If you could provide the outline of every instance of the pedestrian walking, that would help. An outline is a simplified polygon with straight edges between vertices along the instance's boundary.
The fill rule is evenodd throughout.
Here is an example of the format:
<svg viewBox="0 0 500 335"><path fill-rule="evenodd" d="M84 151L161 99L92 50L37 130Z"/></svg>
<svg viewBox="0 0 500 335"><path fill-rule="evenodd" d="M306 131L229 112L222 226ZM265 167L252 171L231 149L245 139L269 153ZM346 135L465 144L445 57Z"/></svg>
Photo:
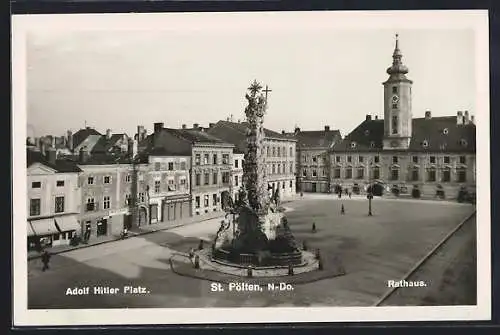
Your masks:
<svg viewBox="0 0 500 335"><path fill-rule="evenodd" d="M349 199L351 199L351 197L352 193L350 191L349 193L348 196L349 194Z"/></svg>
<svg viewBox="0 0 500 335"><path fill-rule="evenodd" d="M45 271L49 269L50 254L45 250L46 251L43 251L41 258L43 265L42 271L44 272Z"/></svg>
<svg viewBox="0 0 500 335"><path fill-rule="evenodd" d="M314 222L313 221L312 228L312 232L315 233L316 231L316 226Z"/></svg>
<svg viewBox="0 0 500 335"><path fill-rule="evenodd" d="M341 208L341 215L344 215L345 213L344 203L343 205L342 203Z"/></svg>

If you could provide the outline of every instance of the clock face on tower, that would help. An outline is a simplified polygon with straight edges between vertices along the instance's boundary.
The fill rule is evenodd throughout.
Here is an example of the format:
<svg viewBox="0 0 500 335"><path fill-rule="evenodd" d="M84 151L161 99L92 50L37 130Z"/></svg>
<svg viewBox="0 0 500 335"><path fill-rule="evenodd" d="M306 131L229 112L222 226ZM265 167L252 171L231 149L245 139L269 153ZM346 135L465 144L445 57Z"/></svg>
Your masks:
<svg viewBox="0 0 500 335"><path fill-rule="evenodd" d="M393 103L397 103L399 101L399 97L397 95L393 95L392 97L392 101Z"/></svg>

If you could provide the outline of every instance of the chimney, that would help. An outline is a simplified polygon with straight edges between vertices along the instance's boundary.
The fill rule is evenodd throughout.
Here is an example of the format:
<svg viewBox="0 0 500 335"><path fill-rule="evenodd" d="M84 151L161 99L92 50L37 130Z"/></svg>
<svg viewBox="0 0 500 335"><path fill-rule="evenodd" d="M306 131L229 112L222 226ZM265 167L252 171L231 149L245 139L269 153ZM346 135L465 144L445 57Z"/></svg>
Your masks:
<svg viewBox="0 0 500 335"><path fill-rule="evenodd" d="M468 124L469 122L469 113L466 109L466 111L464 111L464 124Z"/></svg>
<svg viewBox="0 0 500 335"><path fill-rule="evenodd" d="M463 125L464 121L463 115L462 111L457 111L457 125Z"/></svg>
<svg viewBox="0 0 500 335"><path fill-rule="evenodd" d="M300 128L299 127L295 127L294 131L296 135L297 134L300 132Z"/></svg>
<svg viewBox="0 0 500 335"><path fill-rule="evenodd" d="M46 147L45 138L43 138L43 137L39 139L39 148L42 155L45 155L45 151Z"/></svg>
<svg viewBox="0 0 500 335"><path fill-rule="evenodd" d="M470 117L470 122L471 124L475 124L475 117L476 116L472 115Z"/></svg>
<svg viewBox="0 0 500 335"><path fill-rule="evenodd" d="M282 132L282 135L285 135L285 130L282 130L281 134Z"/></svg>
<svg viewBox="0 0 500 335"><path fill-rule="evenodd" d="M81 147L79 153L79 163L85 163L87 161L88 157L88 152L86 147Z"/></svg>
<svg viewBox="0 0 500 335"><path fill-rule="evenodd" d="M186 129L186 124L182 124L182 129Z"/></svg>
<svg viewBox="0 0 500 335"><path fill-rule="evenodd" d="M156 123L154 123L154 132L155 134L161 132L161 131L164 127L164 123L160 122Z"/></svg>
<svg viewBox="0 0 500 335"><path fill-rule="evenodd" d="M378 120L378 115L375 115L375 120Z"/></svg>
<svg viewBox="0 0 500 335"><path fill-rule="evenodd" d="M328 125L324 126L325 133L326 132L330 131L330 127Z"/></svg>
<svg viewBox="0 0 500 335"><path fill-rule="evenodd" d="M106 138L108 141L111 137L111 129L107 129L106 132Z"/></svg>
<svg viewBox="0 0 500 335"><path fill-rule="evenodd" d="M371 115L367 114L366 117L365 121L366 120L367 121L371 121L372 118Z"/></svg>
<svg viewBox="0 0 500 335"><path fill-rule="evenodd" d="M57 137L53 136L51 138L51 146L52 148L56 148L56 138Z"/></svg>
<svg viewBox="0 0 500 335"><path fill-rule="evenodd" d="M138 150L138 140L129 138L128 141L128 154L132 157L130 158L134 158L137 156Z"/></svg>
<svg viewBox="0 0 500 335"><path fill-rule="evenodd" d="M209 128L213 128L215 125L215 123L209 123Z"/></svg>
<svg viewBox="0 0 500 335"><path fill-rule="evenodd" d="M144 126L138 125L137 128L137 136L139 141L141 141L144 134Z"/></svg>
<svg viewBox="0 0 500 335"><path fill-rule="evenodd" d="M54 165L56 162L57 153L55 149L53 148L49 148L46 152L46 157L49 162L50 163Z"/></svg>
<svg viewBox="0 0 500 335"><path fill-rule="evenodd" d="M431 119L431 111L427 110L426 112L425 110L425 119L427 120Z"/></svg>
<svg viewBox="0 0 500 335"><path fill-rule="evenodd" d="M199 128L199 124L198 123L194 123L193 126L194 129L198 129Z"/></svg>

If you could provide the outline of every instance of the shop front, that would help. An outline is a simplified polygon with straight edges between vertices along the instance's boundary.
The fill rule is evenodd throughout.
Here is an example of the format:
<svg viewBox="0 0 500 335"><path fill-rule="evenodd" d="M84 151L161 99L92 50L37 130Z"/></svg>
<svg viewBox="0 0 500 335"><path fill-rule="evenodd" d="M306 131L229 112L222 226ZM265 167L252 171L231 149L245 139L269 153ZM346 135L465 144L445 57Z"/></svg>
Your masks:
<svg viewBox="0 0 500 335"><path fill-rule="evenodd" d="M77 220L76 215L70 215L53 218L55 217L27 221L27 228L28 250L39 250L46 248L62 245L68 245L79 229L79 225Z"/></svg>
<svg viewBox="0 0 500 335"><path fill-rule="evenodd" d="M170 222L182 220L191 217L191 203L189 195L184 195L182 196L175 196L166 198L163 202L163 222Z"/></svg>

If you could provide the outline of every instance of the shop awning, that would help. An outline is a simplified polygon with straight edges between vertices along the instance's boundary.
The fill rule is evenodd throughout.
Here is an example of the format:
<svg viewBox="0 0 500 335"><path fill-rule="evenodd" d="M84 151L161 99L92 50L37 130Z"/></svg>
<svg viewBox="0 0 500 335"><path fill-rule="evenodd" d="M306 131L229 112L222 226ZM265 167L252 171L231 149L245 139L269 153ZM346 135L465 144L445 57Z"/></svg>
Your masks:
<svg viewBox="0 0 500 335"><path fill-rule="evenodd" d="M56 217L55 219L57 228L58 228L60 232L75 231L80 229L80 226L77 221L76 216L72 215L70 216Z"/></svg>
<svg viewBox="0 0 500 335"><path fill-rule="evenodd" d="M59 232L56 227L55 222L53 217L49 219L32 220L31 222L34 233L38 236L43 236L55 234L58 234Z"/></svg>
<svg viewBox="0 0 500 335"><path fill-rule="evenodd" d="M31 225L30 221L27 221L27 235L28 237L33 236L35 236L36 235Z"/></svg>

